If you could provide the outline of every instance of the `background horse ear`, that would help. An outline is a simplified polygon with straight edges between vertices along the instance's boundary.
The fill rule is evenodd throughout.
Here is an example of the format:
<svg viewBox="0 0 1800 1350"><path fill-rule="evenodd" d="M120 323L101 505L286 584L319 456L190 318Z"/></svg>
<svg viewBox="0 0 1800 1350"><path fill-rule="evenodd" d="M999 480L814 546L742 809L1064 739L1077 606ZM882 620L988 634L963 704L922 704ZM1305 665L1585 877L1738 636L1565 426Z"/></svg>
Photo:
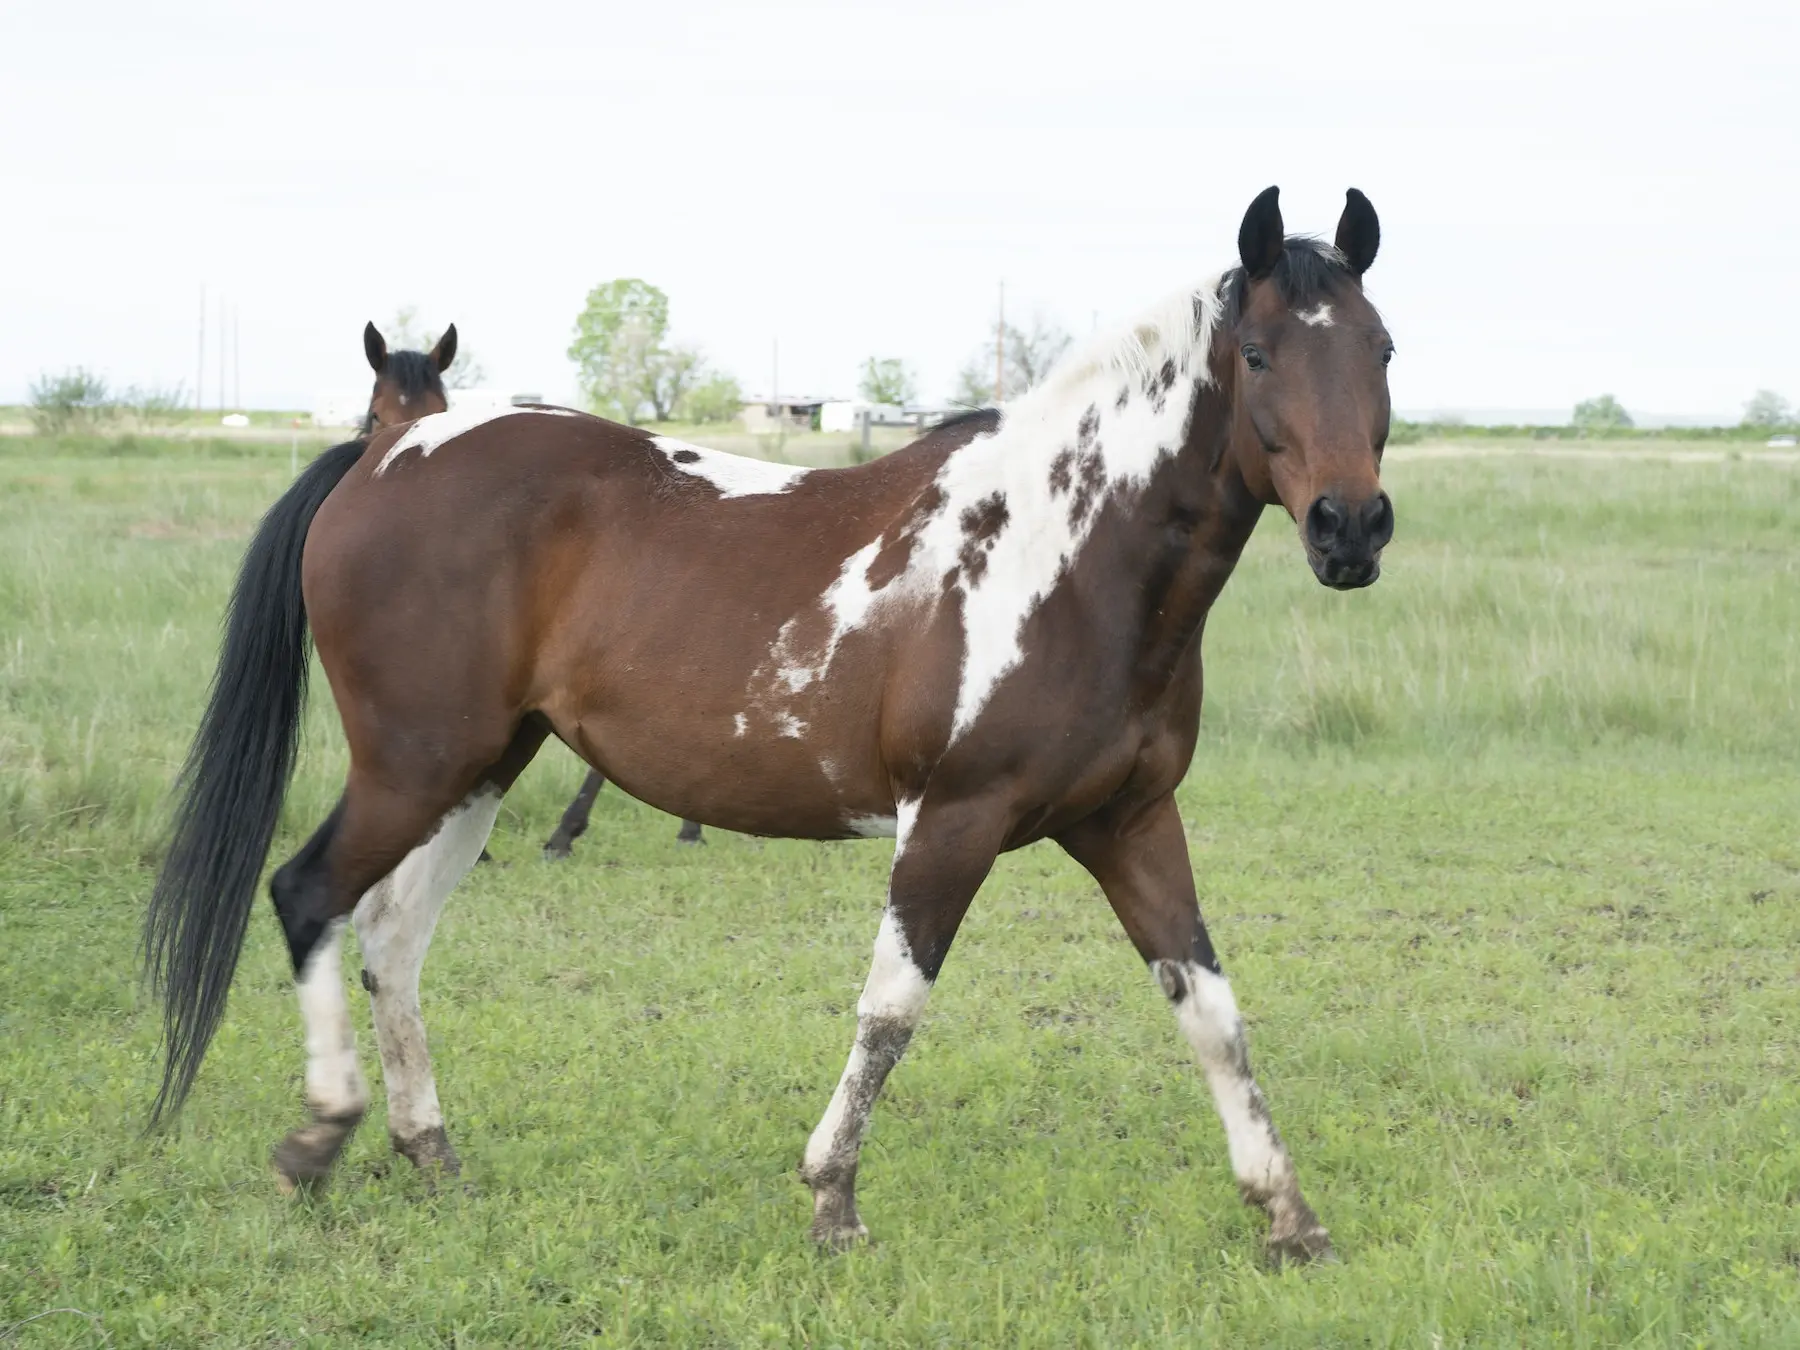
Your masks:
<svg viewBox="0 0 1800 1350"><path fill-rule="evenodd" d="M1282 255L1285 242L1284 227L1278 203L1279 187L1271 186L1257 196L1248 209L1241 225L1238 239L1241 261L1250 280L1262 279L1270 274Z"/></svg>
<svg viewBox="0 0 1800 1350"><path fill-rule="evenodd" d="M382 372L386 364L387 352L385 341L371 320L366 326L363 335L365 354L370 365L378 375Z"/></svg>
<svg viewBox="0 0 1800 1350"><path fill-rule="evenodd" d="M431 356L439 373L447 371L455 357L458 339L455 324L450 324L433 349Z"/></svg>
<svg viewBox="0 0 1800 1350"><path fill-rule="evenodd" d="M1373 262L1379 247L1380 233L1377 215L1368 198L1356 188L1349 188L1346 194L1346 205L1337 228L1335 242L1337 248L1344 256L1351 272L1360 278Z"/></svg>

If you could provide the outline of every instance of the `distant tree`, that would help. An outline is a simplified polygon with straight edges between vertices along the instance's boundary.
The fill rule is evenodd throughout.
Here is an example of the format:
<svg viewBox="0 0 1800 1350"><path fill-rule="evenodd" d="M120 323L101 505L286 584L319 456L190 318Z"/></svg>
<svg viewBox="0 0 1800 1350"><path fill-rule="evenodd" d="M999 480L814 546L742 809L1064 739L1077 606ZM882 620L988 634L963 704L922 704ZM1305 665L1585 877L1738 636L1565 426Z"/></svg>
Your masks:
<svg viewBox="0 0 1800 1350"><path fill-rule="evenodd" d="M1029 331L1010 324L1005 326L1003 340L1005 379L1004 398L1014 399L1040 383L1070 346L1071 340L1066 332L1040 315L1034 318ZM984 406L995 402L993 340L990 334L989 345L969 359L960 370L952 401L967 406Z"/></svg>
<svg viewBox="0 0 1800 1350"><path fill-rule="evenodd" d="M1629 428L1634 425L1630 416L1612 394L1603 394L1597 398L1586 400L1576 405L1572 415L1572 424L1577 428L1585 430L1619 428Z"/></svg>
<svg viewBox="0 0 1800 1350"><path fill-rule="evenodd" d="M1794 413L1787 401L1772 391L1760 389L1746 404L1741 424L1747 427L1772 428L1790 425L1794 420Z"/></svg>
<svg viewBox="0 0 1800 1350"><path fill-rule="evenodd" d="M912 373L904 361L897 358L878 358L871 356L865 363L859 385L859 394L870 403L904 406L912 402L917 395Z"/></svg>
<svg viewBox="0 0 1800 1350"><path fill-rule="evenodd" d="M430 352L436 345L442 332L421 326L417 320L417 306L409 305L398 309L383 335L390 350L413 350ZM459 332L458 350L449 368L442 376L446 389L465 389L477 387L486 380L486 373Z"/></svg>
<svg viewBox="0 0 1800 1350"><path fill-rule="evenodd" d="M697 349L690 346L679 346L651 352L646 359L642 400L651 406L653 421L670 421L684 402L691 389L706 377L703 357Z"/></svg>
<svg viewBox="0 0 1800 1350"><path fill-rule="evenodd" d="M43 374L29 386L30 416L35 430L42 435L53 435L91 427L111 418L116 411L106 379L82 367L76 367L57 375Z"/></svg>
<svg viewBox="0 0 1800 1350"><path fill-rule="evenodd" d="M719 423L735 421L740 414L744 400L738 381L734 377L716 372L695 384L686 394L679 412L680 419L697 423Z"/></svg>
<svg viewBox="0 0 1800 1350"><path fill-rule="evenodd" d="M702 353L694 346L669 344L669 303L664 291L640 279L626 278L603 283L590 290L585 307L577 318L568 356L577 365L579 383L591 409L634 424L647 409L651 420L668 421L682 410L692 392L718 378L708 368Z"/></svg>

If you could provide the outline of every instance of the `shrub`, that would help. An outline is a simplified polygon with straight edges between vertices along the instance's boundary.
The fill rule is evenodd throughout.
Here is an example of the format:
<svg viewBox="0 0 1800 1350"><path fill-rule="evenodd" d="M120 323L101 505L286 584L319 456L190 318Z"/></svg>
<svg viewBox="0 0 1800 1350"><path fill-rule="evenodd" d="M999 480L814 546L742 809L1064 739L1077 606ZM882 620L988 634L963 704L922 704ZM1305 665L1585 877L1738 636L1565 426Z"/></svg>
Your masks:
<svg viewBox="0 0 1800 1350"><path fill-rule="evenodd" d="M43 374L30 385L30 415L35 429L42 435L56 435L97 426L109 420L115 411L105 379L81 366L57 375Z"/></svg>

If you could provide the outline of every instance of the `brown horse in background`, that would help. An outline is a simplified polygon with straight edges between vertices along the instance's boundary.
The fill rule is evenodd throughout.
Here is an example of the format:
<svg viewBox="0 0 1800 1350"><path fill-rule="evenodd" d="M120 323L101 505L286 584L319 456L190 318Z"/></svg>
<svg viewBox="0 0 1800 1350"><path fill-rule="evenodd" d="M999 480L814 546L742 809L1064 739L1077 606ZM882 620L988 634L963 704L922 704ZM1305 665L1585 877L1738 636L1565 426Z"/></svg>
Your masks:
<svg viewBox="0 0 1800 1350"><path fill-rule="evenodd" d="M167 994L168 1057L159 1112L181 1103L220 1018L293 757L309 620L349 742L351 766L341 801L270 887L296 972L307 1034L306 1092L313 1119L277 1146L274 1166L287 1187L324 1177L368 1105L338 965L343 924L354 915L374 1009L394 1147L419 1164L454 1170L418 1010L418 975L442 903L482 848L506 790L551 734L633 795L691 820L754 834L817 839L894 835L894 864L849 1062L803 1157L817 1241L836 1246L864 1235L853 1197L861 1140L874 1100L908 1043L968 906L999 853L1051 838L1094 876L1173 1009L1210 1082L1241 1193L1268 1212L1273 1255L1313 1259L1331 1251L1250 1069L1244 1025L1199 911L1176 794L1198 738L1203 622L1267 505L1288 512L1316 578L1339 590L1373 583L1395 519L1378 475L1389 422L1387 330L1361 289L1380 231L1368 200L1352 189L1332 244L1286 236L1273 187L1252 202L1238 234L1239 266L1077 354L1016 404L937 428L907 448L862 466L812 471L741 459L556 408L440 414L321 456L271 511L251 545L234 596L218 678L189 763L174 842L150 905L146 947Z"/></svg>

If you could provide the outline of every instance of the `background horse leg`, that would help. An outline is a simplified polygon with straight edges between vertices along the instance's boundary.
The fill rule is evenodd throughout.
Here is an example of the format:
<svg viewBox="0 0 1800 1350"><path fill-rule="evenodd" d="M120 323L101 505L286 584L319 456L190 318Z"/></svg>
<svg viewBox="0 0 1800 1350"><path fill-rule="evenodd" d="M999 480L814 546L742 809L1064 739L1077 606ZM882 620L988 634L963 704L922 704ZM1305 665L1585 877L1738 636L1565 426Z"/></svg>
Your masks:
<svg viewBox="0 0 1800 1350"><path fill-rule="evenodd" d="M371 997L388 1103L388 1133L394 1149L422 1169L457 1174L461 1165L447 1138L432 1070L419 1000L419 981L423 963L446 899L482 851L498 813L502 792L487 782L444 817L435 833L360 901L353 915L363 959L363 984Z"/></svg>
<svg viewBox="0 0 1800 1350"><path fill-rule="evenodd" d="M1203 1067L1227 1135L1230 1159L1244 1200L1262 1207L1272 1221L1267 1247L1273 1261L1329 1259L1333 1253L1327 1232L1301 1194L1292 1161L1274 1125L1265 1099L1251 1072L1244 1026L1199 914L1184 831L1172 797L1166 797L1126 815L1101 813L1059 838L1063 847L1095 877L1173 1008L1178 1023Z"/></svg>
<svg viewBox="0 0 1800 1350"><path fill-rule="evenodd" d="M903 806L887 903L875 943L871 968L859 1002L856 1037L847 1064L828 1107L806 1146L800 1177L814 1190L813 1241L838 1249L868 1236L856 1210L854 1190L861 1144L873 1105L886 1079L908 1045L956 931L974 895L991 868L1003 831L959 803L955 808L922 811L908 829L907 809Z"/></svg>
<svg viewBox="0 0 1800 1350"><path fill-rule="evenodd" d="M678 832L677 842L685 844L703 844L702 826L697 822L689 820L684 820Z"/></svg>
<svg viewBox="0 0 1800 1350"><path fill-rule="evenodd" d="M570 856L573 841L586 830L593 805L606 780L599 772L591 770L576 796L565 810L558 826L543 848L545 860L561 860Z"/></svg>

